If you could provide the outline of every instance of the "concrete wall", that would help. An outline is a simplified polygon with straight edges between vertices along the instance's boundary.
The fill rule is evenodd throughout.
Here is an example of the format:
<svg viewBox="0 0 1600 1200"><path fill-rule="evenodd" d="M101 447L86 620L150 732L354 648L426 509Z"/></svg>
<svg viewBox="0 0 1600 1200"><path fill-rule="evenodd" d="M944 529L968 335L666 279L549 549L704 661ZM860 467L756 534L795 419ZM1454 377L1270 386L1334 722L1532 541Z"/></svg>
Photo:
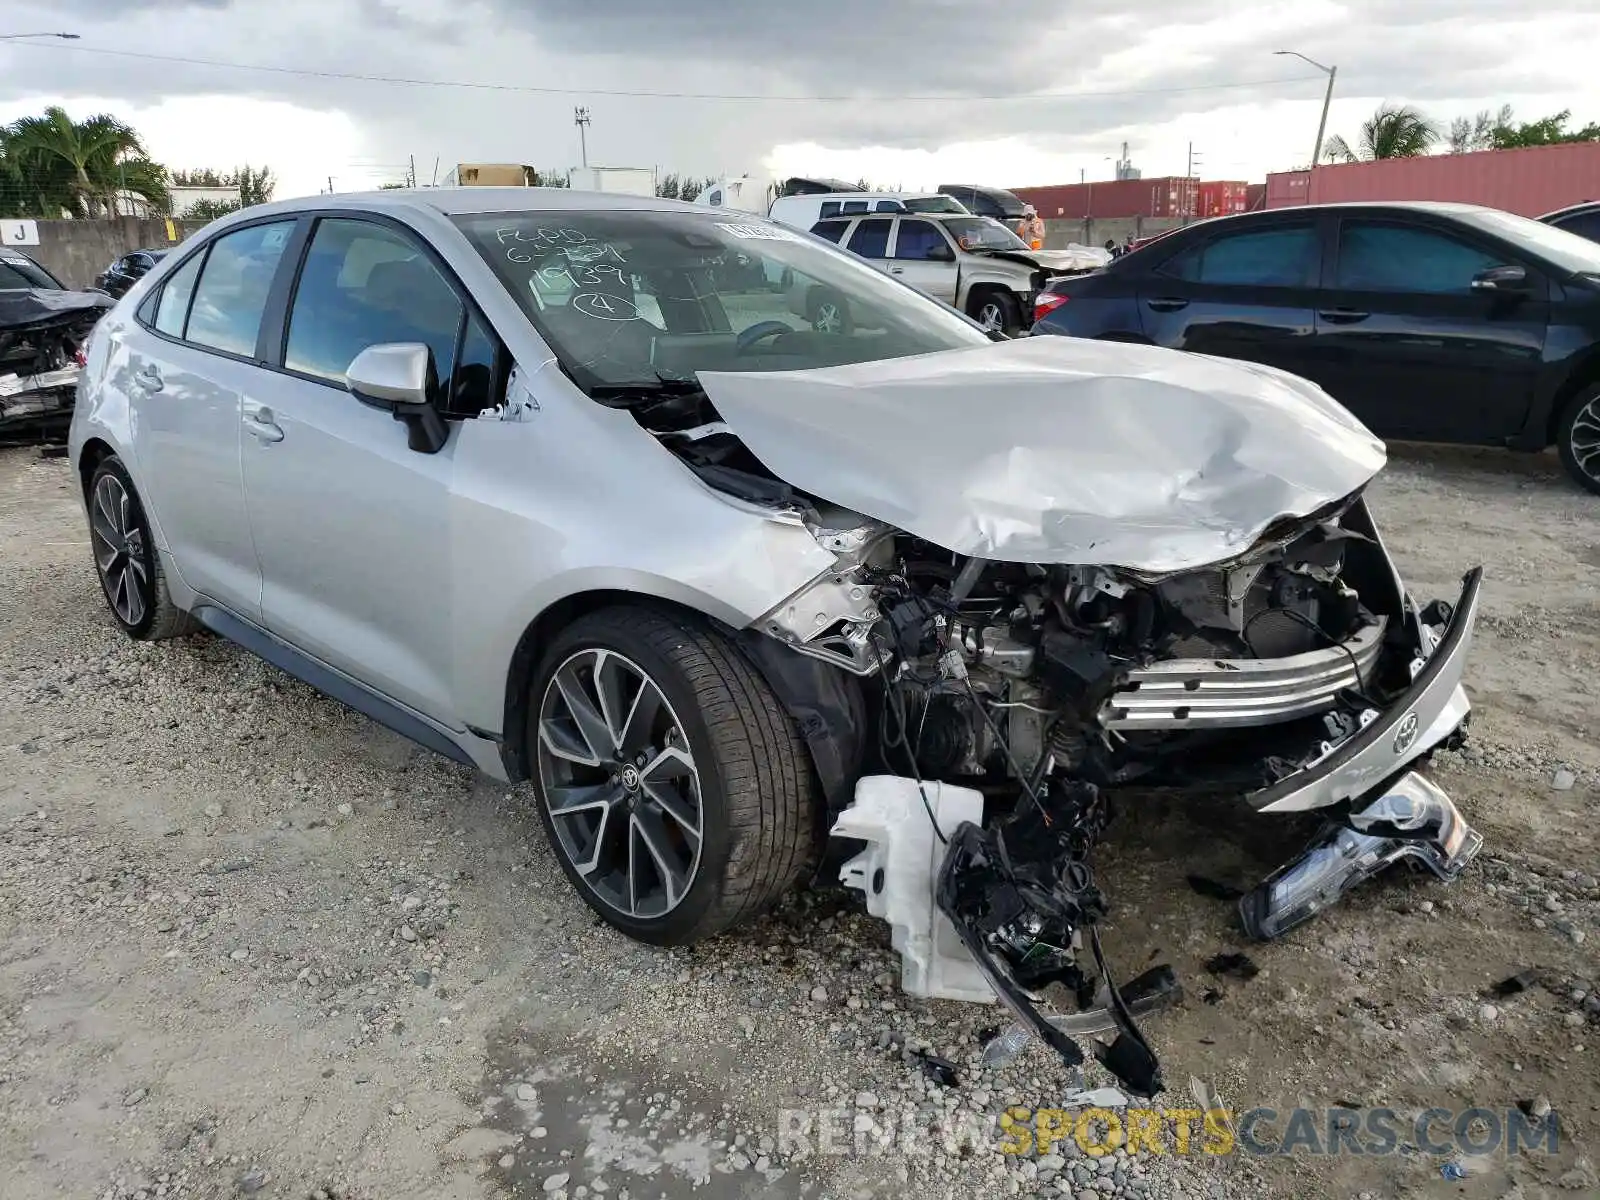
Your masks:
<svg viewBox="0 0 1600 1200"><path fill-rule="evenodd" d="M114 260L134 250L171 247L207 223L199 221L130 218L91 220L41 220L37 222L40 245L14 247L39 262L70 288L91 287L95 278Z"/></svg>
<svg viewBox="0 0 1600 1200"><path fill-rule="evenodd" d="M1161 218L1137 216L1124 218L1062 219L1045 219L1047 249L1063 249L1071 242L1100 247L1109 239L1114 240L1119 247L1125 239L1146 237L1172 230L1186 224L1182 218Z"/></svg>

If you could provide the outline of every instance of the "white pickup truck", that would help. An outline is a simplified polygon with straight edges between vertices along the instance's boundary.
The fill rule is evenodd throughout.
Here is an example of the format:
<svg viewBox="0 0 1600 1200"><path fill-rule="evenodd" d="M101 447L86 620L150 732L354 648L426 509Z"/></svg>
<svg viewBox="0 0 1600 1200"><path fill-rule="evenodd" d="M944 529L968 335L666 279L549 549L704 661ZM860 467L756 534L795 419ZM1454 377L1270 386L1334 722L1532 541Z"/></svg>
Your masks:
<svg viewBox="0 0 1600 1200"><path fill-rule="evenodd" d="M860 256L879 269L963 311L990 329L1013 335L1031 325L1034 296L1050 278L1096 270L1110 260L1106 252L1079 245L1056 251L1030 249L1019 237L991 218L943 213L841 215L816 221L810 231ZM814 318L808 309L818 298L791 296L791 307L800 304L799 315Z"/></svg>

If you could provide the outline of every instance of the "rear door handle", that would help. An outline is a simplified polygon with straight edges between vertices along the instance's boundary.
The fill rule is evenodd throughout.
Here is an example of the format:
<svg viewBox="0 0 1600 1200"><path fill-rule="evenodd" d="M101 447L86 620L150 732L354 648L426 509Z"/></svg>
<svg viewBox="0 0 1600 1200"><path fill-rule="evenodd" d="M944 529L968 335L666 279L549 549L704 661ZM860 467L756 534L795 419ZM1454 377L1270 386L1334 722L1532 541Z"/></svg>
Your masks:
<svg viewBox="0 0 1600 1200"><path fill-rule="evenodd" d="M242 420L246 431L263 443L275 443L284 439L284 431L275 423L271 409L263 406L246 412Z"/></svg>
<svg viewBox="0 0 1600 1200"><path fill-rule="evenodd" d="M1343 308L1318 310L1317 314L1319 318L1332 324L1351 324L1360 322L1365 320L1370 316L1369 312Z"/></svg>
<svg viewBox="0 0 1600 1200"><path fill-rule="evenodd" d="M1154 311L1161 312L1171 312L1180 310L1186 307L1189 302L1186 298L1164 297L1147 300L1147 306Z"/></svg>
<svg viewBox="0 0 1600 1200"><path fill-rule="evenodd" d="M896 267L890 268L890 273L894 274L899 275L904 273L904 268Z"/></svg>
<svg viewBox="0 0 1600 1200"><path fill-rule="evenodd" d="M162 390L164 383L159 369L153 364L148 364L136 372L134 378L145 390L153 392Z"/></svg>

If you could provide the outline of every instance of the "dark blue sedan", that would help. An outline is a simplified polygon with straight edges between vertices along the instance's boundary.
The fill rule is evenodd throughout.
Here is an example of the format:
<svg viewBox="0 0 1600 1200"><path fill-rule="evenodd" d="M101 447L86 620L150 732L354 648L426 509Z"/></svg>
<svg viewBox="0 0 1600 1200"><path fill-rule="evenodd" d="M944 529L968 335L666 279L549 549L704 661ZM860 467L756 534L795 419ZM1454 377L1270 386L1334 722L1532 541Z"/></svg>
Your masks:
<svg viewBox="0 0 1600 1200"><path fill-rule="evenodd" d="M1277 366L1318 383L1382 437L1488 445L1538 451L1555 444L1575 481L1600 494L1600 245L1550 225L1491 209L1441 202L1300 206L1214 219L1173 232L1089 275L1059 279L1037 295L1033 332L1152 344Z"/></svg>

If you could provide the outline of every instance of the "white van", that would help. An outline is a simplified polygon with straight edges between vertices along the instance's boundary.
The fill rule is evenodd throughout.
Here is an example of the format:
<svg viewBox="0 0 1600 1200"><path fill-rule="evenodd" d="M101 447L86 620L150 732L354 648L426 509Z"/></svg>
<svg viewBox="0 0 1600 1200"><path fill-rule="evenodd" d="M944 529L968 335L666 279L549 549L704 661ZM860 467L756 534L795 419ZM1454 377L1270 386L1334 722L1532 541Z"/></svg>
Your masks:
<svg viewBox="0 0 1600 1200"><path fill-rule="evenodd" d="M945 212L960 215L967 211L956 199L947 195L930 193L845 192L843 193L809 194L781 197L774 200L767 214L770 219L795 229L808 232L817 221L828 217L876 212Z"/></svg>
<svg viewBox="0 0 1600 1200"><path fill-rule="evenodd" d="M719 180L706 188L695 198L694 203L705 206L757 213L762 212L766 198L766 187L747 177Z"/></svg>

